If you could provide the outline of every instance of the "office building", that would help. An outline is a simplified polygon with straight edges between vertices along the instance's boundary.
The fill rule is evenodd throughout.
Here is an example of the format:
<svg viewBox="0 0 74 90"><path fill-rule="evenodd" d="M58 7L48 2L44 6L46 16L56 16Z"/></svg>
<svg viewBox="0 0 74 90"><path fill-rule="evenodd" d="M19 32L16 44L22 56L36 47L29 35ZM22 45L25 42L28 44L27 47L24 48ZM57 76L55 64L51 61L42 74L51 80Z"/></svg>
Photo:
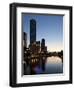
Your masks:
<svg viewBox="0 0 74 90"><path fill-rule="evenodd" d="M31 19L30 22L30 44L34 43L35 41L36 43L36 21L33 19Z"/></svg>
<svg viewBox="0 0 74 90"><path fill-rule="evenodd" d="M23 33L23 45L26 49L27 47L27 35L24 31Z"/></svg>
<svg viewBox="0 0 74 90"><path fill-rule="evenodd" d="M42 39L41 44L41 52L45 53L46 51L47 53L47 47L45 45L45 39Z"/></svg>

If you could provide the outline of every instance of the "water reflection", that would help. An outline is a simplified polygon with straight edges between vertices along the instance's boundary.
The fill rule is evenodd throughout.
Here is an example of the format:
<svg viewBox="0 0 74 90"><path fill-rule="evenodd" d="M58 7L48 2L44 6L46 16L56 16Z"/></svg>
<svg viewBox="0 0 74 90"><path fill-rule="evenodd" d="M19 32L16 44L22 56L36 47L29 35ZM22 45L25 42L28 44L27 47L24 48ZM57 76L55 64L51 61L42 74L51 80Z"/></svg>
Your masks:
<svg viewBox="0 0 74 90"><path fill-rule="evenodd" d="M46 66L45 64L46 69L44 73L54 74L57 73L63 73L63 64L61 58L57 57L48 57L47 59Z"/></svg>
<svg viewBox="0 0 74 90"><path fill-rule="evenodd" d="M34 68L35 72L38 74L50 74L63 73L63 66L61 58L57 57L48 57L45 64L46 65L42 64L42 69L37 66Z"/></svg>
<svg viewBox="0 0 74 90"><path fill-rule="evenodd" d="M33 64L30 64L30 67L28 66L26 71L25 74L30 74L28 75L32 74L30 75L39 74L52 74L63 73L63 64L61 58L60 58L56 56L51 56L53 57L49 57L45 59L41 60L38 61L40 62L36 62L36 61L35 59ZM32 62L33 62L33 61L32 60Z"/></svg>

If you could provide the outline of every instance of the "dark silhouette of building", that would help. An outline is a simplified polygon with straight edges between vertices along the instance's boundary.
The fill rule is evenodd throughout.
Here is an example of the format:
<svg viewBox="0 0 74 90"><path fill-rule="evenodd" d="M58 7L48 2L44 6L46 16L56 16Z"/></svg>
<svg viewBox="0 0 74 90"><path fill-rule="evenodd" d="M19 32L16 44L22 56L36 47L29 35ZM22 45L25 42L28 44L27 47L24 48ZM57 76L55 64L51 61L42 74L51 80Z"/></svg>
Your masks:
<svg viewBox="0 0 74 90"><path fill-rule="evenodd" d="M30 44L34 43L35 41L36 43L36 21L33 19L31 19L30 22Z"/></svg>
<svg viewBox="0 0 74 90"><path fill-rule="evenodd" d="M27 35L24 31L23 36L23 45L26 49L27 47Z"/></svg>
<svg viewBox="0 0 74 90"><path fill-rule="evenodd" d="M40 41L36 41L36 53L40 53Z"/></svg>
<svg viewBox="0 0 74 90"><path fill-rule="evenodd" d="M42 39L41 44L41 52L45 52L43 53L47 52L47 47L45 45L45 39Z"/></svg>
<svg viewBox="0 0 74 90"><path fill-rule="evenodd" d="M42 39L41 46L41 47L45 47L45 39Z"/></svg>

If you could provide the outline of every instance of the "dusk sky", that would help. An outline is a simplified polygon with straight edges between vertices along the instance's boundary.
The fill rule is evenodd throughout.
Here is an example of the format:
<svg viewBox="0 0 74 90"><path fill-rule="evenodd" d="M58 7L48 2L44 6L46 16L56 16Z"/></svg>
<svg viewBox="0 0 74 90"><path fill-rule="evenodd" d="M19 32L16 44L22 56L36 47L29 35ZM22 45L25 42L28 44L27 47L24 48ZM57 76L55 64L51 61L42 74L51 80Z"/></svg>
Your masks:
<svg viewBox="0 0 74 90"><path fill-rule="evenodd" d="M22 20L23 28L23 32L26 32L27 34L27 42L29 46L30 40L30 21L31 19L35 19L36 21L36 41L40 41L40 43L43 37L45 40L45 45L47 46L47 50L50 51L58 51L63 50L63 16L53 15L46 15L32 14L22 14L23 17L22 18L23 22Z"/></svg>

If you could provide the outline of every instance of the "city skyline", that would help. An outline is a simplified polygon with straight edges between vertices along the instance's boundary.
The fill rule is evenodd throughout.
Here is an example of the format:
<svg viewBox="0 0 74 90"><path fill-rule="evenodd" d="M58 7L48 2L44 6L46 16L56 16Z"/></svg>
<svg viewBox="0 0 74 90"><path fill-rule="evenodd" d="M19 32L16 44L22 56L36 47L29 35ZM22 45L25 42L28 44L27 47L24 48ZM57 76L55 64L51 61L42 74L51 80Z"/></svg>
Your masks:
<svg viewBox="0 0 74 90"><path fill-rule="evenodd" d="M40 41L40 43L43 37L45 40L46 45L47 47L47 51L58 51L63 50L63 16L59 16L55 15L57 16L53 15L43 15L29 14L23 14L22 17L23 15L22 19L23 17L22 21L23 19L23 31L27 33L27 43L29 46L30 42L30 21L31 19L35 19L36 21L36 33L37 33L36 35L37 37L36 36L37 40L35 41Z"/></svg>

